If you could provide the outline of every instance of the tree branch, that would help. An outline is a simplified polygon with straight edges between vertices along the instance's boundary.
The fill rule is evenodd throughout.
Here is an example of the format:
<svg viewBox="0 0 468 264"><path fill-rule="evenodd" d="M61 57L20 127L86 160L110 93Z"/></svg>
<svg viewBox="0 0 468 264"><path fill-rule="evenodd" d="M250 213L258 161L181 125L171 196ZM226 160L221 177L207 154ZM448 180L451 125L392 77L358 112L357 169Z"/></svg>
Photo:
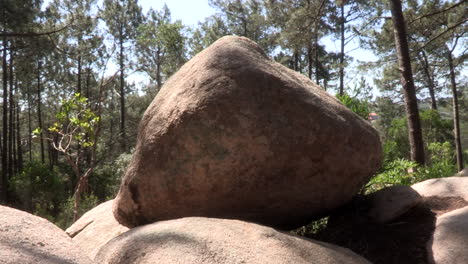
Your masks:
<svg viewBox="0 0 468 264"><path fill-rule="evenodd" d="M64 30L69 27L70 24L67 24L67 25L59 29L46 32L6 32L4 31L0 32L0 37L34 37L48 35L46 36L51 35L57 33Z"/></svg>
<svg viewBox="0 0 468 264"><path fill-rule="evenodd" d="M435 12L423 15L420 16L409 22L408 25L409 25L421 19L435 15L446 12L464 3L466 3L466 0L461 0L460 2L456 3L451 6L450 6L445 9L440 10Z"/></svg>
<svg viewBox="0 0 468 264"><path fill-rule="evenodd" d="M467 22L468 22L468 18L467 18L449 27L445 30L429 40L416 50L415 52L418 52L423 49L427 46L432 42L443 36L443 35L461 25Z"/></svg>

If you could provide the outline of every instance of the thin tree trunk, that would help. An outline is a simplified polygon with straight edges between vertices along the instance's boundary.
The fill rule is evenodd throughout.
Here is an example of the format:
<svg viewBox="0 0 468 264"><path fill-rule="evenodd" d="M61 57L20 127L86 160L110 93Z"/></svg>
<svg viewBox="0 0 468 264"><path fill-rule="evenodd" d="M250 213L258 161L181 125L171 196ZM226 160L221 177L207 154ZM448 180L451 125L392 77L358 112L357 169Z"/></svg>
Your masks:
<svg viewBox="0 0 468 264"><path fill-rule="evenodd" d="M81 94L82 90L81 79L82 66L81 63L82 65L82 60L81 56L78 56L78 65L77 82L77 90L76 92L80 94Z"/></svg>
<svg viewBox="0 0 468 264"><path fill-rule="evenodd" d="M121 36L120 43L120 116L120 138L122 151L126 151L126 140L125 121L125 90L124 69L124 53L123 40Z"/></svg>
<svg viewBox="0 0 468 264"><path fill-rule="evenodd" d="M28 82L27 102L28 100L28 144L29 162L33 161L32 160L32 118L31 107L32 109L31 97L30 86Z"/></svg>
<svg viewBox="0 0 468 264"><path fill-rule="evenodd" d="M339 73L340 83L339 92L340 96L343 96L344 92L344 59L345 53L344 55L345 43L345 26L344 7L345 3L343 1L340 8L341 9L340 26L341 39L340 40L341 44L340 57L340 66Z"/></svg>
<svg viewBox="0 0 468 264"><path fill-rule="evenodd" d="M7 154L8 124L8 102L7 98L8 94L8 87L7 80L8 82L7 59L7 42L4 36L2 45L3 49L2 56L2 65L3 97L3 112L2 143L2 175L0 185L0 202L6 202L8 197L7 198L8 182L8 172L7 168L8 164Z"/></svg>
<svg viewBox="0 0 468 264"><path fill-rule="evenodd" d="M20 115L21 109L19 105L19 99L16 102L16 142L17 162L17 171L20 172L23 170L23 156L21 142L21 132L20 119ZM15 88L16 92L15 92L18 96L19 98L19 93L18 91L19 89L18 84L18 80L16 77L15 82Z"/></svg>
<svg viewBox="0 0 468 264"><path fill-rule="evenodd" d="M459 116L458 99L457 88L455 76L455 71L454 69L452 53L449 51L447 55L450 71L450 76L451 86L453 98L452 102L453 104L453 112L454 132L454 136L455 142L456 152L457 166L459 172L464 168L463 157L460 132Z"/></svg>
<svg viewBox="0 0 468 264"><path fill-rule="evenodd" d="M162 85L161 70L161 48L158 44L157 54L156 52L157 59L156 68L156 76L157 90L155 94L156 95L159 90L160 90Z"/></svg>
<svg viewBox="0 0 468 264"><path fill-rule="evenodd" d="M308 68L308 75L309 79L312 79L313 71L313 57L312 50L313 52L312 43L310 39L308 42L307 50Z"/></svg>
<svg viewBox="0 0 468 264"><path fill-rule="evenodd" d="M437 110L437 104L435 96L435 87L433 79L430 73L430 65L429 65L426 53L423 51L421 51L420 56L420 60L422 63L423 70L426 77L427 83L428 88L431 99L431 109L436 110Z"/></svg>
<svg viewBox="0 0 468 264"><path fill-rule="evenodd" d="M405 107L408 121L409 139L410 146L411 160L416 162L421 165L425 164L424 148L417 100L411 66L411 62L409 54L409 50L407 41L406 26L404 19L400 0L390 0L391 11L394 31L395 44L397 53L399 66L405 101Z"/></svg>
<svg viewBox="0 0 468 264"><path fill-rule="evenodd" d="M294 50L293 59L293 67L294 71L299 71L299 55L297 50Z"/></svg>
<svg viewBox="0 0 468 264"><path fill-rule="evenodd" d="M316 84L319 85L319 50L318 51L319 47L318 38L317 26L316 26L314 39L314 43L315 49L314 47L315 57L315 72Z"/></svg>
<svg viewBox="0 0 468 264"><path fill-rule="evenodd" d="M41 67L41 62L39 59L38 61L37 83L37 91L38 101L37 106L38 124L40 132L40 136L39 141L40 139L40 145L41 163L44 164L45 162L45 153L43 137L43 130L42 132L43 126L42 119L41 106L42 102L41 93L41 79L40 75Z"/></svg>

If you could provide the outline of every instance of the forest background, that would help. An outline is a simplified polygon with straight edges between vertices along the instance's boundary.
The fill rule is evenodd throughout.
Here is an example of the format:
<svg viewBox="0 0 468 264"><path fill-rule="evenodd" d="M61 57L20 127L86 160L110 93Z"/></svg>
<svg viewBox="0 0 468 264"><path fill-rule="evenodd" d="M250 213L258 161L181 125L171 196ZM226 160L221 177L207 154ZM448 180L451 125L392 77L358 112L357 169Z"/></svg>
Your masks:
<svg viewBox="0 0 468 264"><path fill-rule="evenodd" d="M0 203L19 208L47 218L64 229L82 214L99 203L114 197L135 145L138 123L145 110L166 80L193 56L224 35L246 36L259 44L276 61L309 77L357 114L371 122L380 133L384 154L384 166L362 192L371 192L393 184L409 184L429 178L450 176L463 168L468 158L467 32L468 10L466 1L411 0L401 3L397 0L380 1L344 0L208 0L209 4L216 12L194 26L184 25L181 20L173 20L167 4L157 10L150 8L144 13L137 0L55 0L44 2L40 0L1 0L0 4L1 110L0 152L1 156ZM326 45L333 45L339 49L331 49ZM357 48L361 51L352 53Z"/></svg>

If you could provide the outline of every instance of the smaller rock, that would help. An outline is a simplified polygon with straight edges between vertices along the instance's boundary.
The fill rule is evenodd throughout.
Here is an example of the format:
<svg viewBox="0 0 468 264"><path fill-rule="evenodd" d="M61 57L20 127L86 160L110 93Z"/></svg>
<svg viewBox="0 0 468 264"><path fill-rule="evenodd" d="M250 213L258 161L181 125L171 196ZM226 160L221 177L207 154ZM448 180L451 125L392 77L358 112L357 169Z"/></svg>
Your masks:
<svg viewBox="0 0 468 264"><path fill-rule="evenodd" d="M408 186L393 186L378 191L370 195L369 194L370 205L369 216L375 221L382 224L390 222L395 219L407 212L408 210L421 203L422 199L421 195L416 191L412 188Z"/></svg>
<svg viewBox="0 0 468 264"><path fill-rule="evenodd" d="M159 263L210 263L224 264L255 263L284 264L288 263L301 264L311 263L318 264L344 263L349 264L370 263L350 250L326 243L310 240L279 232L271 228L241 221L209 218L191 217L159 222L135 228L113 239L102 248L96 257L96 263L111 263L115 264L134 263L142 264Z"/></svg>
<svg viewBox="0 0 468 264"><path fill-rule="evenodd" d="M72 241L69 236L59 228L45 219L33 215L25 212L4 206L0 206L0 263L5 264L63 264L87 264L92 262Z"/></svg>
<svg viewBox="0 0 468 264"><path fill-rule="evenodd" d="M128 228L119 224L114 217L112 211L113 199L99 205L86 213L65 231L71 237L73 241L81 247L88 255L92 260L100 250L100 248L113 238L127 231Z"/></svg>
<svg viewBox="0 0 468 264"><path fill-rule="evenodd" d="M431 263L441 264L464 263L468 263L468 252L467 248L468 242L468 206L445 214L437 218L435 230L432 238L428 243L428 249L429 259Z"/></svg>
<svg viewBox="0 0 468 264"><path fill-rule="evenodd" d="M455 176L459 176L460 177L464 176L468 176L468 168L464 168L464 169L457 173Z"/></svg>
<svg viewBox="0 0 468 264"><path fill-rule="evenodd" d="M453 176L453 177L430 179L416 184L411 187L418 192L422 196L427 197L431 196L442 197L458 197L468 201L468 177L457 177Z"/></svg>

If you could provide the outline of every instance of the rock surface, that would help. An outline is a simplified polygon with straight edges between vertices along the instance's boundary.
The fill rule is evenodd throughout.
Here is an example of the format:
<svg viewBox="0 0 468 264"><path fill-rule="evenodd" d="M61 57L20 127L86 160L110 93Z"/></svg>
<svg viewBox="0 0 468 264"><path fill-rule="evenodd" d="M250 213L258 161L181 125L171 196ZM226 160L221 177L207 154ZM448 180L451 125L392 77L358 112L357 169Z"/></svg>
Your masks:
<svg viewBox="0 0 468 264"><path fill-rule="evenodd" d="M467 248L468 242L468 207L463 207L463 208L444 214L437 218L435 231L432 239L428 244L429 259L431 263L441 264L464 263L468 263L468 252Z"/></svg>
<svg viewBox="0 0 468 264"><path fill-rule="evenodd" d="M44 219L19 210L13 209L8 207L0 206L0 263L23 264L50 264L93 263L72 241L63 231L48 221Z"/></svg>
<svg viewBox="0 0 468 264"><path fill-rule="evenodd" d="M378 191L370 195L369 194L370 205L371 207L369 212L369 216L375 221L382 224L387 223L397 218L407 212L408 210L421 203L423 199L415 190L408 186L393 186Z"/></svg>
<svg viewBox="0 0 468 264"><path fill-rule="evenodd" d="M75 244L79 245L82 250L93 260L100 248L113 238L127 231L128 228L119 224L115 219L112 212L113 199L99 205L86 213L65 231L72 239Z"/></svg>
<svg viewBox="0 0 468 264"><path fill-rule="evenodd" d="M431 196L442 197L458 197L468 201L468 177L447 177L445 178L430 179L416 184L411 187L421 195L427 197Z"/></svg>
<svg viewBox="0 0 468 264"><path fill-rule="evenodd" d="M361 257L346 249L329 244L305 239L279 232L271 228L236 220L213 219L207 218L184 218L175 220L164 221L132 229L112 240L102 248L96 258L97 263L135 263L139 264L152 263L216 263L220 264L243 263L267 263L271 264L288 263L302 264L311 263L319 264L330 263L370 263Z"/></svg>
<svg viewBox="0 0 468 264"><path fill-rule="evenodd" d="M121 224L131 227L163 220L192 216L200 216L246 220L281 228L298 227L348 201L369 179L381 165L381 149L378 134L371 125L350 111L322 89L304 76L270 60L257 44L245 38L228 36L222 38L189 61L165 84L146 111L140 123L136 149L115 201L114 214Z"/></svg>

